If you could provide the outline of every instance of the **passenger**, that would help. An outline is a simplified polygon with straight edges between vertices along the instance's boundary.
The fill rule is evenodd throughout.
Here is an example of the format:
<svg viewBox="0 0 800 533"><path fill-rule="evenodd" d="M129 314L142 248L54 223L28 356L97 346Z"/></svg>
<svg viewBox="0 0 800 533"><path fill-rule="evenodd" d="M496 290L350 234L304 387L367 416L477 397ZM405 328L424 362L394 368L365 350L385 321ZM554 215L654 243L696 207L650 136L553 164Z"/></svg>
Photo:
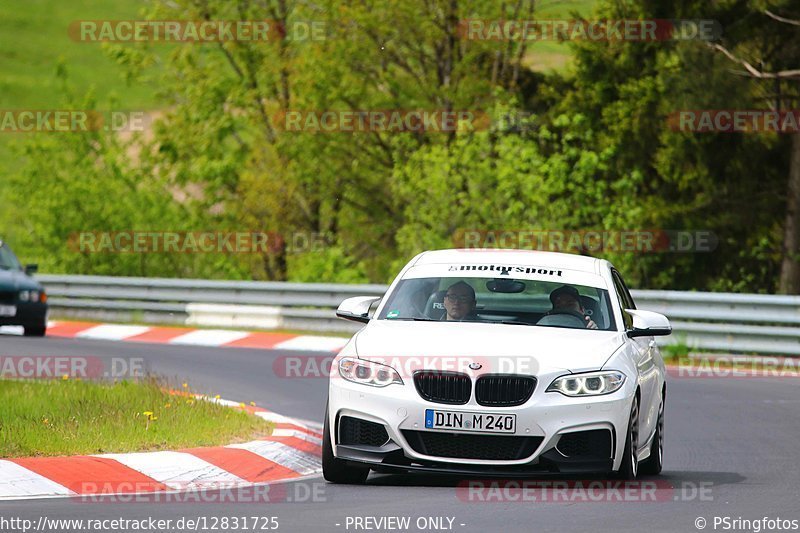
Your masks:
<svg viewBox="0 0 800 533"><path fill-rule="evenodd" d="M552 291L549 297L553 308L548 314L567 314L580 315L586 323L586 328L591 329L598 329L597 325L586 312L582 305L578 291L575 287L568 285L564 285Z"/></svg>

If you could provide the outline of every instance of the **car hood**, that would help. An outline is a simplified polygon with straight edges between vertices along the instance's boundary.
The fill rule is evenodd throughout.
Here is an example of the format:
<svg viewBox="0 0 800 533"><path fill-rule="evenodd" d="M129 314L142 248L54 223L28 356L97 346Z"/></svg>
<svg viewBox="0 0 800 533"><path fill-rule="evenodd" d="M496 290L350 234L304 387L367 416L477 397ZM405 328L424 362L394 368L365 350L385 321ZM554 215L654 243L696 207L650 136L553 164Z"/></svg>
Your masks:
<svg viewBox="0 0 800 533"><path fill-rule="evenodd" d="M543 373L564 370L575 372L598 370L624 342L624 333L615 331L580 330L552 327L494 324L373 320L356 335L355 348L359 357L376 360L401 360L419 368L429 368L431 361L445 365L439 369L452 369L453 359L459 359L456 366L473 361L481 364L485 371L502 372Z"/></svg>
<svg viewBox="0 0 800 533"><path fill-rule="evenodd" d="M15 270L6 270L0 269L0 291L17 290L24 290L39 289L41 288L40 284L28 276L23 271Z"/></svg>

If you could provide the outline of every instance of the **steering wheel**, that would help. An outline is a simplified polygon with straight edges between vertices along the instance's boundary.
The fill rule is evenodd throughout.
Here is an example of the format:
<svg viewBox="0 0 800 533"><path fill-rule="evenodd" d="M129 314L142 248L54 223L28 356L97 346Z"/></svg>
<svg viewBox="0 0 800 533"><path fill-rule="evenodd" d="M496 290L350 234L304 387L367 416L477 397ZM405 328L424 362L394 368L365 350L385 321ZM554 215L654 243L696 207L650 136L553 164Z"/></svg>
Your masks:
<svg viewBox="0 0 800 533"><path fill-rule="evenodd" d="M577 326L574 327L578 327L587 328L587 322L583 314L577 311L565 309L561 310L551 311L546 314L546 316L550 316L559 315L569 317L572 322L573 318Z"/></svg>

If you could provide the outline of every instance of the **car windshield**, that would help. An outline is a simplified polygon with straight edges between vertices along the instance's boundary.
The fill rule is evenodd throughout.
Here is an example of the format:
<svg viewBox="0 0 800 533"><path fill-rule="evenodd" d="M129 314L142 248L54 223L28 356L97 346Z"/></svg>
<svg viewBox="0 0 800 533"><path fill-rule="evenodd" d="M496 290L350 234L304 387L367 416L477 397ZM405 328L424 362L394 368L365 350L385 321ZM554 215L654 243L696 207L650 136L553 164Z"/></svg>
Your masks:
<svg viewBox="0 0 800 533"><path fill-rule="evenodd" d="M470 278L450 277L427 277L401 280L389 297L378 318L388 320L461 321L512 324L580 329L593 328L592 322L600 330L612 330L616 329L607 289L572 284L523 279Z"/></svg>
<svg viewBox="0 0 800 533"><path fill-rule="evenodd" d="M14 254L6 244L0 243L0 270L20 270L22 269L21 265Z"/></svg>

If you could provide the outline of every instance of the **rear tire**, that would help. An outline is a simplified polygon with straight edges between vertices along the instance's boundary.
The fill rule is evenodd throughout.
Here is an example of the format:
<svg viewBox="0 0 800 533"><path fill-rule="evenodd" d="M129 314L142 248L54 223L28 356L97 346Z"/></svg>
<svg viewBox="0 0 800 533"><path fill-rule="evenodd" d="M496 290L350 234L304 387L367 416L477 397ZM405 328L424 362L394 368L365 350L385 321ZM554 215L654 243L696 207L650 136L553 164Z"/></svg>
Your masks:
<svg viewBox="0 0 800 533"><path fill-rule="evenodd" d="M328 481L332 483L345 484L364 484L369 474L369 468L357 467L351 466L345 461L338 459L334 456L331 441L328 407L326 406L323 434L322 453L322 459L323 477Z"/></svg>
<svg viewBox="0 0 800 533"><path fill-rule="evenodd" d="M664 429L665 394L662 394L662 398L660 404L656 429L650 449L650 457L641 463L640 468L641 473L647 475L657 475L661 473L663 465Z"/></svg>
<svg viewBox="0 0 800 533"><path fill-rule="evenodd" d="M638 473L638 461L637 457L638 441L638 433L639 401L638 396L634 396L628 427L622 463L617 473L617 477L624 480L635 480Z"/></svg>

